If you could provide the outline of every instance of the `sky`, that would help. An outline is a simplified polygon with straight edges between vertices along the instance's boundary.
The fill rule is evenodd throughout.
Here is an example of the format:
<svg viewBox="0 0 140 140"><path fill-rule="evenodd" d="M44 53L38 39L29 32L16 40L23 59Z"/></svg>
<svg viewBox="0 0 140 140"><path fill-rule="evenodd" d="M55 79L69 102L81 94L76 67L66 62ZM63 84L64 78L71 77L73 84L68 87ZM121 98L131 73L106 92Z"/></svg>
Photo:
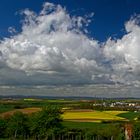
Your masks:
<svg viewBox="0 0 140 140"><path fill-rule="evenodd" d="M120 38L125 33L124 24L125 22L129 20L131 16L135 15L140 13L140 1L138 0L86 0L88 1L80 0L46 0L36 0L38 1L30 0L31 1L23 0L11 0L13 1L5 0L1 0L0 3L0 16L2 20L1 19L0 26L0 38L2 38L10 35L8 31L9 26L10 27L14 27L17 31L21 31L21 20L23 20L23 16L20 15L20 12L25 9L30 9L36 12L39 12L42 8L43 3L46 2L50 2L55 4L59 4L67 9L68 13L71 15L78 15L83 16L87 14L94 13L94 18L93 16L92 21L88 27L89 31L89 35L100 41L106 41L107 38L111 36L111 37L115 37Z"/></svg>
<svg viewBox="0 0 140 140"><path fill-rule="evenodd" d="M112 89L120 89L120 86L126 87L121 91L127 91L128 87L134 87L131 89L140 88L140 29L140 0L86 0L88 1L74 0L69 1L67 0L47 0L49 1L41 0L36 1L32 0L29 1L25 0L14 0L10 1L6 0L0 0L0 16L1 20L0 25L0 83L1 87L14 86L28 86L32 87L37 86L47 86L55 86L58 92L57 86L61 86L60 90L67 91L65 86L70 85L71 92L75 90L74 86L79 86L81 87L86 84L87 94L95 89L95 84L101 91L105 84L107 88L111 93L111 96L115 95ZM138 90L135 91L138 98ZM80 94L79 89L78 90L78 95ZM132 90L130 94L131 96L133 91ZM111 85L113 88L109 89Z"/></svg>

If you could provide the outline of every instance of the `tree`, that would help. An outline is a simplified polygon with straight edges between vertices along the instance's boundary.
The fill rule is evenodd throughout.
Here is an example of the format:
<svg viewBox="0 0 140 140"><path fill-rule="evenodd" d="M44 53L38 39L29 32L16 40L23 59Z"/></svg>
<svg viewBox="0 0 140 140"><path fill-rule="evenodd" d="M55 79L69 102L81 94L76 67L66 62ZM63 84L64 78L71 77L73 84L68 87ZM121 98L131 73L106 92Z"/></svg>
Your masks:
<svg viewBox="0 0 140 140"><path fill-rule="evenodd" d="M32 115L31 120L31 130L32 134L34 137L34 139L40 139L51 136L52 135L56 135L62 128L61 121L62 121L61 117L61 113L62 113L60 108L56 106L50 106L43 108L41 111L36 113Z"/></svg>
<svg viewBox="0 0 140 140"><path fill-rule="evenodd" d="M0 138L3 138L5 135L5 133L7 125L6 119L5 121L3 118L0 118Z"/></svg>
<svg viewBox="0 0 140 140"><path fill-rule="evenodd" d="M133 134L134 140L140 140L140 123L135 123L137 124L134 124L133 130Z"/></svg>
<svg viewBox="0 0 140 140"><path fill-rule="evenodd" d="M28 119L27 115L26 115L21 112L15 112L11 117L8 122L8 125L7 132L10 137L18 138L19 137L23 137L21 138L27 137L27 136L29 133Z"/></svg>

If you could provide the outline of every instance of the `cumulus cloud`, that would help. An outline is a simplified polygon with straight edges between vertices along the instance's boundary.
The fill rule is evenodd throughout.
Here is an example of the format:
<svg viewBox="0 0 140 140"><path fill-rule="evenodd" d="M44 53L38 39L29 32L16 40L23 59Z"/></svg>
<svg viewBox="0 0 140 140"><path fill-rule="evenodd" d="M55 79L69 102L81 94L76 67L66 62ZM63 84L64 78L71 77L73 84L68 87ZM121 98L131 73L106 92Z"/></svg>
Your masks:
<svg viewBox="0 0 140 140"><path fill-rule="evenodd" d="M109 39L103 44L99 43L99 41L88 37L86 27L92 21L86 17L78 17L69 15L65 8L64 8L59 5L55 5L47 2L43 5L43 9L38 14L34 12L27 9L22 12L25 16L22 28L22 32L9 38L4 38L0 43L0 67L13 70L20 71L23 79L33 79L39 82L46 79L47 83L50 79L52 83L108 83L140 84L140 77L139 79L140 69L140 54L139 56L140 48L140 29L139 22L138 18L132 19L132 18L125 24L126 32L127 32L121 39L115 40Z"/></svg>
<svg viewBox="0 0 140 140"><path fill-rule="evenodd" d="M111 62L112 70L113 70L112 75L112 80L115 81L119 81L119 82L131 84L131 83L136 84L134 83L138 84L140 80L139 76L140 72L140 32L140 27L138 23L139 22L139 18L131 18L127 23L126 21L125 28L127 33L120 39L114 41L114 40L109 39L104 47L104 53L106 58Z"/></svg>

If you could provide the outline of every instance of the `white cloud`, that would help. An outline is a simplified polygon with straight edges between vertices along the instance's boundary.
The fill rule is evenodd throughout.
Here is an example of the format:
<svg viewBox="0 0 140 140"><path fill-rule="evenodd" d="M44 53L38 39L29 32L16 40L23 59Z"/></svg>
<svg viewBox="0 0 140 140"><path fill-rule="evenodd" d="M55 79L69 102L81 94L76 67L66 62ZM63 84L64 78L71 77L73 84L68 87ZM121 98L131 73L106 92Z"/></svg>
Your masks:
<svg viewBox="0 0 140 140"><path fill-rule="evenodd" d="M115 81L117 81L117 80L124 83L132 83L135 81L140 80L139 76L140 72L140 25L139 27L137 20L139 19L130 19L125 25L125 29L126 27L127 34L122 37L122 38L115 41L109 39L106 43L104 51L104 53L106 57L111 63L112 69L113 67L113 73L116 75L113 75Z"/></svg>
<svg viewBox="0 0 140 140"><path fill-rule="evenodd" d="M32 75L39 78L38 75L44 75L49 79L45 80L47 81L53 77L54 84L58 79L63 83L71 83L76 81L82 83L86 82L93 83L102 83L119 82L125 84L138 84L140 80L139 76L140 72L140 27L138 24L138 18L132 19L125 24L125 27L127 32L121 39L115 40L109 39L105 42L103 46L98 41L88 37L84 32L86 29L84 25L88 25L91 20L87 18L71 16L67 13L66 9L61 7L60 5L55 5L51 3L45 3L43 6L43 10L38 14L31 11L27 9L22 12L25 16L22 28L22 32L9 38L5 38L0 44L0 67L3 66L20 71L25 72L27 77L33 77Z"/></svg>
<svg viewBox="0 0 140 140"><path fill-rule="evenodd" d="M9 27L8 30L9 33L13 34L17 32L15 28L13 27Z"/></svg>

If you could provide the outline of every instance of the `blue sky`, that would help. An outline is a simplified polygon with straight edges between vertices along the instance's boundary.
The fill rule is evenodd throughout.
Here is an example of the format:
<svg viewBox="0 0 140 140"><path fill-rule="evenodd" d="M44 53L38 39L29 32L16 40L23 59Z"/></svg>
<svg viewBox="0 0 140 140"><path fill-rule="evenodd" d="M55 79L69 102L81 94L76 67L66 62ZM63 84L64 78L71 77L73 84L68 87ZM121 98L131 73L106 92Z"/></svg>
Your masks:
<svg viewBox="0 0 140 140"><path fill-rule="evenodd" d="M101 41L105 41L110 36L118 38L122 36L125 32L124 27L124 23L129 20L131 16L135 14L139 14L140 12L140 1L138 0L86 0L88 1L80 0L49 0L46 2L51 2L56 4L60 4L64 7L66 7L66 8L71 15L79 15L83 16L92 12L94 12L95 15L94 15L92 23L88 26L89 31L89 35ZM8 27L12 26L13 27L18 31L22 30L21 29L21 22L20 22L23 18L19 13L20 11L26 9L24 8L28 8L34 11L38 12L41 10L42 6L43 3L47 1L43 0L11 0L13 1L5 0L1 0L0 3L0 15L1 19L0 26L0 37L2 38L9 35L8 31Z"/></svg>
<svg viewBox="0 0 140 140"><path fill-rule="evenodd" d="M104 97L110 90L111 96L116 93L117 93L114 97L119 95L123 91L121 95L125 96L126 92L124 91L130 91L129 95L133 96L133 92L138 97L140 86L140 8L140 0L91 0L58 0L60 1L52 0L47 1L41 0L0 0L0 39L0 87L4 91L6 86L29 86L38 88L52 86L51 91L54 87L54 93L61 92L67 90L72 94L75 86L79 86L81 88L77 88L77 94L80 95L82 85L86 86L87 93L93 93L95 86L98 94L102 90L107 89ZM129 87L133 87L131 92ZM122 91L120 91L120 87L122 87ZM62 86L59 88L56 86Z"/></svg>

